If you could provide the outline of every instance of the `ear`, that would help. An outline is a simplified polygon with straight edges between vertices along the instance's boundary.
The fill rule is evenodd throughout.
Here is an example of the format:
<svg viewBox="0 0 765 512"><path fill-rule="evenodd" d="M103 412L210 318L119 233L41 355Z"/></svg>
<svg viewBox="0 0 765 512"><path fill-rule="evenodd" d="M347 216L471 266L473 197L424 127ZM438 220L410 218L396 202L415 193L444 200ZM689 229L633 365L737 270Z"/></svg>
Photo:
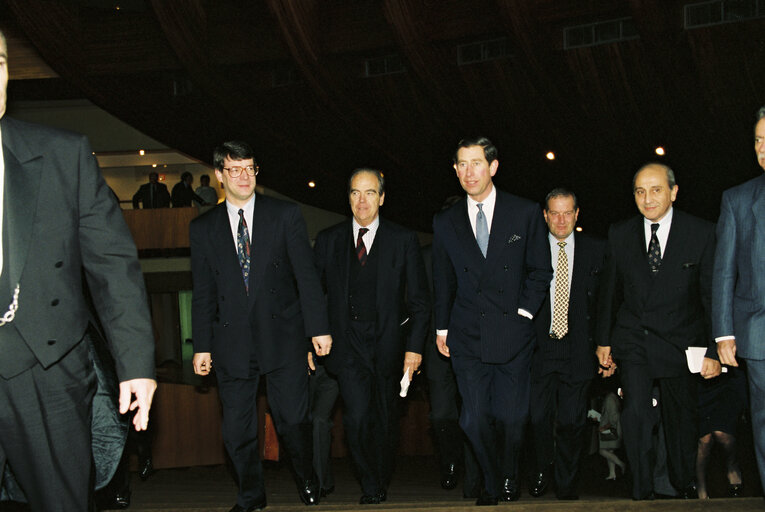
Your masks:
<svg viewBox="0 0 765 512"><path fill-rule="evenodd" d="M221 170L215 169L215 175L217 180L222 184L223 184L223 175Z"/></svg>
<svg viewBox="0 0 765 512"><path fill-rule="evenodd" d="M676 199L677 194L679 189L678 185L676 185L672 188L671 193L671 200L673 203Z"/></svg>
<svg viewBox="0 0 765 512"><path fill-rule="evenodd" d="M498 160L494 159L490 164L489 170L490 169L491 176L493 176L496 174L499 164Z"/></svg>
<svg viewBox="0 0 765 512"><path fill-rule="evenodd" d="M383 205L385 197L385 193L384 193L380 196L379 205L381 206Z"/></svg>

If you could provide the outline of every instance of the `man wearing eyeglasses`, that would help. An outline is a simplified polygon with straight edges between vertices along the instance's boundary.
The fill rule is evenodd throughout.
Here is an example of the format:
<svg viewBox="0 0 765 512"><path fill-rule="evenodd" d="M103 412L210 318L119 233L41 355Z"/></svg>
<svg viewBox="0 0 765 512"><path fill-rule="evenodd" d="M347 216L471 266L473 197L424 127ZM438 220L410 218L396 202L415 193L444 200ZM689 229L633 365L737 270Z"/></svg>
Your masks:
<svg viewBox="0 0 765 512"><path fill-rule="evenodd" d="M193 318L194 372L200 375L208 375L215 364L223 415L223 439L236 471L239 487L237 501L231 512L260 510L266 506L262 467L258 452L256 396L260 376L266 377L268 385L268 398L275 424L294 469L300 497L306 505L318 505L319 497L312 467L312 426L309 420L307 356L310 337L317 356L328 355L331 346L324 294L317 275L304 221L297 205L255 193L257 168L250 145L240 141L229 141L214 150L215 175L226 191L226 200L191 222L190 232L193 285L192 314Z"/></svg>

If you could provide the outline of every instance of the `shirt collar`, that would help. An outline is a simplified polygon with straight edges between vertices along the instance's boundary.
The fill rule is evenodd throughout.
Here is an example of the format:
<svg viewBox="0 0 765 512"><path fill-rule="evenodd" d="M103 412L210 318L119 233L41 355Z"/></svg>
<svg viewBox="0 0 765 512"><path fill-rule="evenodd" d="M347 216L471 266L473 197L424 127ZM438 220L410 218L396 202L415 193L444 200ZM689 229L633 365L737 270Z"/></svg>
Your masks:
<svg viewBox="0 0 765 512"><path fill-rule="evenodd" d="M496 187L492 184L491 190L488 196L481 202L483 206L482 208L485 213L488 210L492 212L494 208L496 200ZM468 195L467 200L468 212L471 213L477 209L478 202Z"/></svg>
<svg viewBox="0 0 765 512"><path fill-rule="evenodd" d="M645 228L649 230L648 232L650 232L651 225L657 223L659 224L659 230L667 229L670 227L673 215L673 207L670 206L668 211L663 218L656 222L650 220L644 217L644 224Z"/></svg>

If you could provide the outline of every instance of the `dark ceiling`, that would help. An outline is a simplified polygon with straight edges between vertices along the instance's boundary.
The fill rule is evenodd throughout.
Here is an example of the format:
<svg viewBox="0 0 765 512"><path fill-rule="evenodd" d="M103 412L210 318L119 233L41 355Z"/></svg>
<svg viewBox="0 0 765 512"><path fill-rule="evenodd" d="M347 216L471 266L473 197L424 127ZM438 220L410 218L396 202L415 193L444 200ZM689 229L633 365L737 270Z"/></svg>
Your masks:
<svg viewBox="0 0 765 512"><path fill-rule="evenodd" d="M50 99L83 96L149 136L209 163L214 145L237 137L252 142L261 166L260 183L303 202L346 214L345 180L352 169L365 165L382 169L388 184L384 215L418 230L429 231L431 217L447 196L461 192L450 163L453 149L462 136L483 133L499 147L500 168L494 182L508 191L540 201L553 186L568 185L578 193L582 210L580 221L588 231L604 234L609 223L635 212L630 193L630 177L643 162L660 159L653 152L658 144L668 149L664 160L675 169L680 187L678 206L714 221L722 190L759 173L753 156L752 131L755 110L765 102L765 17L689 29L684 28L685 2L668 0L149 0L102 1L0 0L0 23L6 31L27 38L60 79L12 81L11 99ZM622 19L627 40L565 50L565 27ZM740 19L755 1L725 0L723 19ZM459 64L481 48L460 46L494 40L487 47L489 61ZM366 77L367 61L373 70L403 65L403 72ZM594 37L608 38L614 24L597 26ZM544 155L552 149L558 158L549 162Z"/></svg>

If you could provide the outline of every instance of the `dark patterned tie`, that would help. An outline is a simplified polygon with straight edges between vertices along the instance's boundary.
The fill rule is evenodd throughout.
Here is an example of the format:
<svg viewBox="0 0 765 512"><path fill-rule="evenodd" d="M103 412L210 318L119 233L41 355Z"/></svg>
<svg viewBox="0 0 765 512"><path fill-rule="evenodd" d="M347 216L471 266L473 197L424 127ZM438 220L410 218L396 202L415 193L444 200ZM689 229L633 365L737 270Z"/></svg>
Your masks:
<svg viewBox="0 0 765 512"><path fill-rule="evenodd" d="M367 228L359 228L356 245L356 253L359 261L362 266L364 266L366 262L367 258L367 251L363 239L363 235L367 233L370 230Z"/></svg>
<svg viewBox="0 0 765 512"><path fill-rule="evenodd" d="M250 265L250 238L247 224L244 215L244 209L239 209L239 222L237 236L237 250L245 287L246 291L248 292Z"/></svg>
<svg viewBox="0 0 765 512"><path fill-rule="evenodd" d="M653 274L658 272L662 257L661 256L661 250L659 241L656 233L660 225L654 222L651 226L651 237L648 249L648 260L650 269Z"/></svg>
<svg viewBox="0 0 765 512"><path fill-rule="evenodd" d="M568 264L567 255L565 251L566 242L558 242L559 250L555 275L555 286L553 311L552 334L554 338L559 339L563 338L568 332L569 285L568 282Z"/></svg>

